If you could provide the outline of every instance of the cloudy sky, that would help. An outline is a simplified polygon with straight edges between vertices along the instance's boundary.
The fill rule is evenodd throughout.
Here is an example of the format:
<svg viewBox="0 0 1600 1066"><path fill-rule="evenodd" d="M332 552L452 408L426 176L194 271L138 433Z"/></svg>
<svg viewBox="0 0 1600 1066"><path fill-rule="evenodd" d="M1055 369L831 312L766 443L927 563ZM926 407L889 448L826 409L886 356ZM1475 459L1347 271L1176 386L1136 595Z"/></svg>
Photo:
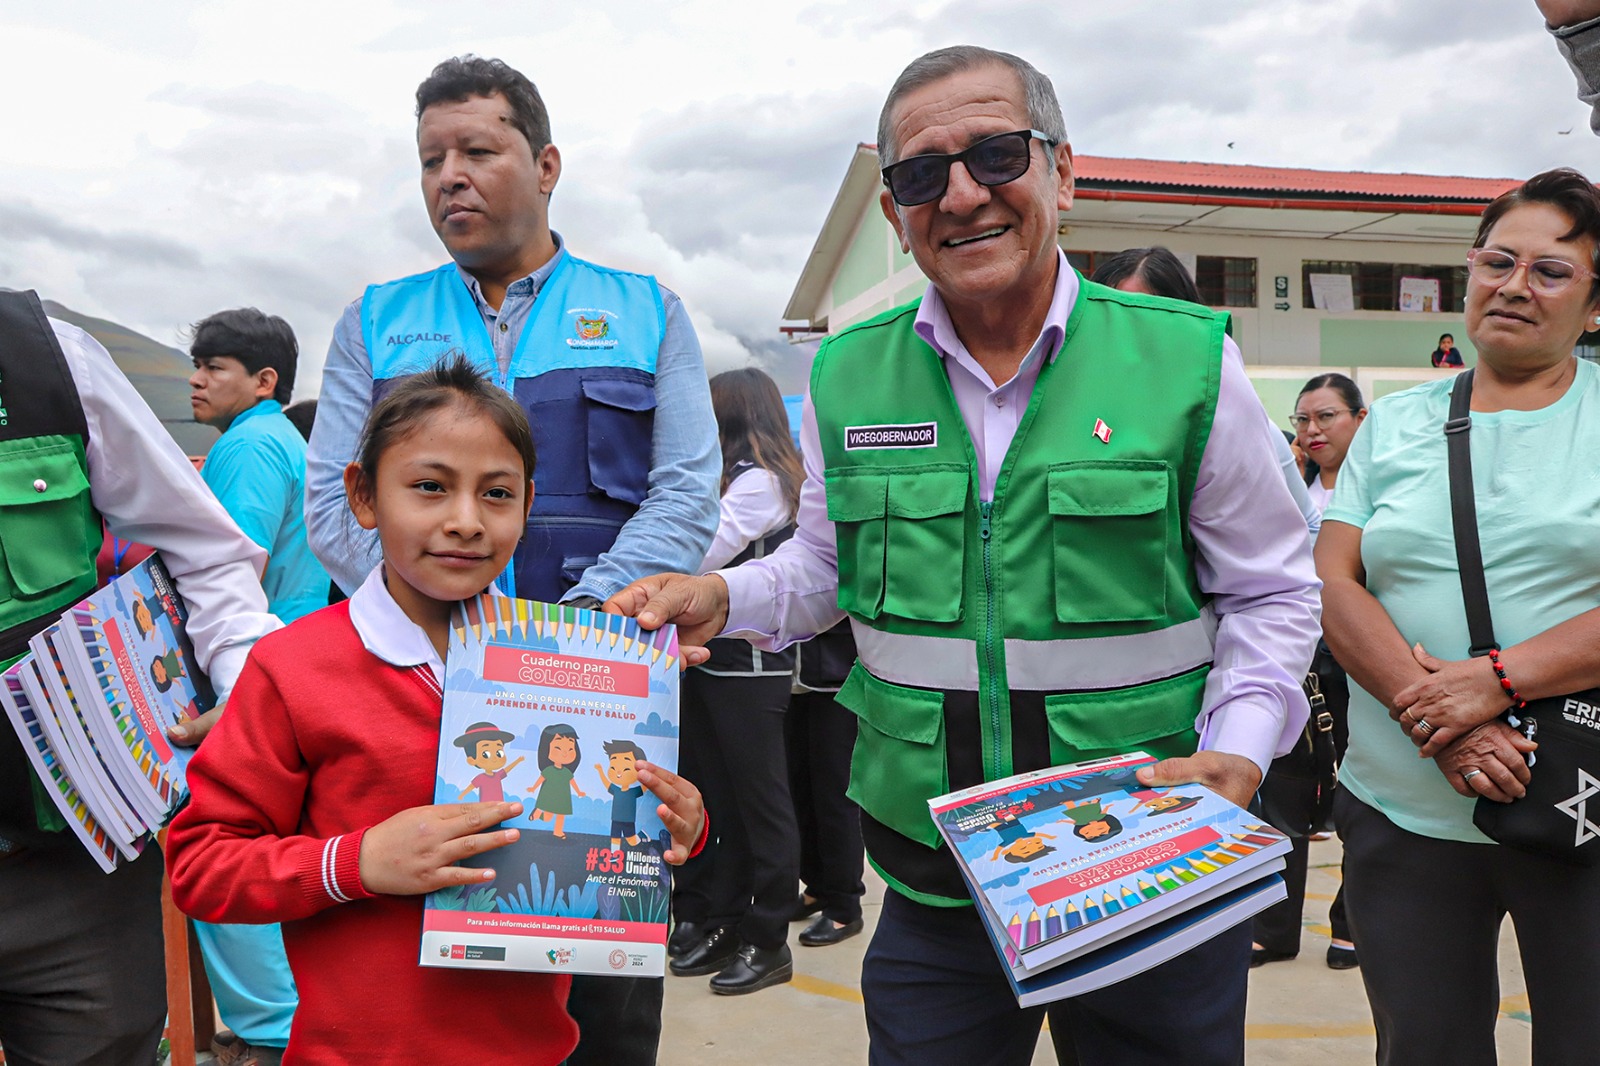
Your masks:
<svg viewBox="0 0 1600 1066"><path fill-rule="evenodd" d="M1600 177L1600 144L1532 0L1121 0L798 3L529 0L448 5L397 0L129 4L59 0L53 4L0 1L0 95L8 101L0 128L0 285L26 288L181 346L184 325L222 307L253 304L290 320L305 351L298 396L314 393L334 318L369 283L432 267L444 258L420 205L411 105L416 84L441 57L468 51L501 57L532 77L545 97L565 164L551 219L581 256L656 274L687 301L712 370L784 358L779 318L857 141L872 141L881 98L900 67L927 48L971 42L1020 53L1051 76L1061 95L1074 148L1081 153L1365 170L1520 177L1562 163Z"/></svg>

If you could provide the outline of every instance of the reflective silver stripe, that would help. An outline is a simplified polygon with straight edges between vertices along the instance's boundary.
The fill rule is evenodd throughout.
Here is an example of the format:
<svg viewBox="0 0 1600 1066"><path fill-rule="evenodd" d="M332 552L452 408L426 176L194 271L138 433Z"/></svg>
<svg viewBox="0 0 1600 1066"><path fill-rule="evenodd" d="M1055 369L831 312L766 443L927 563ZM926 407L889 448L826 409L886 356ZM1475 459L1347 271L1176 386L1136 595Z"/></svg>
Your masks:
<svg viewBox="0 0 1600 1066"><path fill-rule="evenodd" d="M1217 621L1208 606L1199 618L1150 633L1042 641L1011 639L1004 641L1008 686L1014 690L1065 691L1122 687L1160 679L1198 667L1212 661ZM852 628L861 662L880 679L909 686L953 690L976 690L978 686L977 644L969 639L889 634L870 628L852 619Z"/></svg>
<svg viewBox="0 0 1600 1066"><path fill-rule="evenodd" d="M978 686L977 649L974 641L967 639L889 634L867 627L852 617L851 624L861 662L872 674L880 679L909 686L950 690L976 690Z"/></svg>
<svg viewBox="0 0 1600 1066"><path fill-rule="evenodd" d="M1209 606L1202 609L1200 617L1150 633L1048 641L1006 640L1007 681L1012 690L1057 691L1117 688L1157 680L1212 662L1217 621Z"/></svg>

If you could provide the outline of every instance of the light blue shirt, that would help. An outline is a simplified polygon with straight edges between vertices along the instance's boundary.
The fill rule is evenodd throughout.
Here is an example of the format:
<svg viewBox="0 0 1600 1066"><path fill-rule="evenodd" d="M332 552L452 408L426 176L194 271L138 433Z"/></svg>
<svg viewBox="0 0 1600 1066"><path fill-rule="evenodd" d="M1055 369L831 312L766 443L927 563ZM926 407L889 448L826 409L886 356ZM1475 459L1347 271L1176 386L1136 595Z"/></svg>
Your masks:
<svg viewBox="0 0 1600 1066"><path fill-rule="evenodd" d="M699 342L679 297L664 288L665 327L655 370L656 407L652 433L652 460L646 498L618 534L616 541L562 599L588 595L603 601L632 581L660 571L696 573L717 526L721 454ZM349 592L359 587L382 556L376 533L361 529L346 506L343 469L355 457L371 403L372 370L361 327L361 299L348 305L336 326L327 359L307 467L305 509L310 546L338 584ZM566 251L559 234L553 234L559 250L550 261L509 287L498 311L488 304L475 278L461 272L483 318L503 373L508 367L544 284Z"/></svg>
<svg viewBox="0 0 1600 1066"><path fill-rule="evenodd" d="M305 491L307 446L275 400L264 400L238 415L210 450L201 475L230 516L250 539L270 553L261 581L271 612L287 624L328 604L329 577L308 547L302 500Z"/></svg>
<svg viewBox="0 0 1600 1066"><path fill-rule="evenodd" d="M1507 648L1600 605L1600 567L1595 563L1600 530L1600 481L1593 458L1600 453L1600 367L1578 360L1575 380L1562 399L1537 411L1472 412L1470 437L1476 506L1495 640ZM1361 553L1367 585L1407 641L1444 660L1466 659L1470 646L1453 537L1444 433L1452 379L1441 379L1374 401L1341 467L1324 520L1362 528ZM1457 794L1431 761L1422 759L1380 702L1351 681L1349 713L1350 740L1340 779L1357 799L1378 809L1403 829L1430 837L1482 843L1489 840L1472 825L1473 801ZM1515 677L1514 655L1507 664Z"/></svg>

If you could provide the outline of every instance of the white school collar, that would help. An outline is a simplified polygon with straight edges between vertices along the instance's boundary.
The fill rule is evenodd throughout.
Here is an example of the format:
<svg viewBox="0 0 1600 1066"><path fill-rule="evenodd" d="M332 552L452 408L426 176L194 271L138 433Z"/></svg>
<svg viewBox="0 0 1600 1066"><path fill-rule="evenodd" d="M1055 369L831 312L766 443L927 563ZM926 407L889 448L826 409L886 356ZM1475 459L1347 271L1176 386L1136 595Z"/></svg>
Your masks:
<svg viewBox="0 0 1600 1066"><path fill-rule="evenodd" d="M383 661L397 667L404 668L426 665L432 669L435 678L442 682L444 675L444 665L430 639L422 628L405 615L388 590L381 561L350 599L350 618L365 648Z"/></svg>

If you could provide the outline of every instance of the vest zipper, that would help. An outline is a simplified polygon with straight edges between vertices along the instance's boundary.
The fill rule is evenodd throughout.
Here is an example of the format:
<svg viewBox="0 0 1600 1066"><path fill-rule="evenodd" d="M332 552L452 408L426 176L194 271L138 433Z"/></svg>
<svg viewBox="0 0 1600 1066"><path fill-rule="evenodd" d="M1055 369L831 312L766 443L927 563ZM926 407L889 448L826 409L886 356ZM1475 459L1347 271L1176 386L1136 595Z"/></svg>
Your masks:
<svg viewBox="0 0 1600 1066"><path fill-rule="evenodd" d="M984 589L984 616L981 651L984 668L980 674L980 690L988 706L992 753L987 780L997 780L1003 776L1001 764L1001 709L995 682L994 588L991 554L993 501L980 501L980 538L982 542L982 558Z"/></svg>

